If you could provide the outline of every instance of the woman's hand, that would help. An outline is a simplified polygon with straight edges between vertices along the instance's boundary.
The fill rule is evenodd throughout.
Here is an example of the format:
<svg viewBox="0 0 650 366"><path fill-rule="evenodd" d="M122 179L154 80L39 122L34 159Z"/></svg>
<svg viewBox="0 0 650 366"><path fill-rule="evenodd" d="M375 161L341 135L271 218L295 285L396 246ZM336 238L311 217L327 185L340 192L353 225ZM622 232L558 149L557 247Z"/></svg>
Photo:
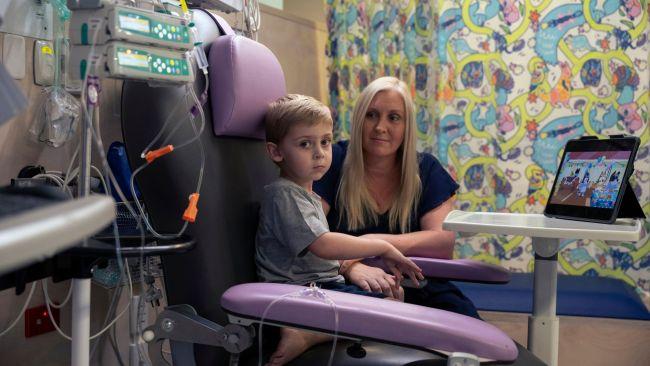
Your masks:
<svg viewBox="0 0 650 366"><path fill-rule="evenodd" d="M393 275L387 273L382 269L365 265L359 262L355 262L349 266L347 270L344 274L348 281L358 286L364 290L371 292L382 293L388 297L399 298L400 291L399 283Z"/></svg>

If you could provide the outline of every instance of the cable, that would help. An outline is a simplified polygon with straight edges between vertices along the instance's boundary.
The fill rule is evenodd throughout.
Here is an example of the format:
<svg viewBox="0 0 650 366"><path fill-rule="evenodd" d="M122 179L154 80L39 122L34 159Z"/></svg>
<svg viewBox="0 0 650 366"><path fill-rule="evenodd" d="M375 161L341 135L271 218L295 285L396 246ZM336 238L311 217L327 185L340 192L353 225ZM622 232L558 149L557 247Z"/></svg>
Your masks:
<svg viewBox="0 0 650 366"><path fill-rule="evenodd" d="M65 183L63 179L59 176L58 175L49 172L45 173L41 173L34 176L31 178L38 178L42 177L44 178L48 178L56 183L61 189L63 191L69 195L71 197L73 197L73 195L69 188Z"/></svg>
<svg viewBox="0 0 650 366"><path fill-rule="evenodd" d="M200 193L203 178L205 162L205 154L203 145L200 139L200 135L204 130L206 124L204 110L203 112L202 104L191 86L188 86L188 93L194 100L201 122L199 130L197 131L195 124L192 122L194 118L192 114L188 120L195 134L191 139L178 145L177 149L182 148L196 141L198 141L201 160L199 173L195 192ZM185 221L179 232L172 234L161 234L156 231L144 214L144 210L139 200L134 200L135 203L140 213L141 217L147 228L152 234L158 238L165 239L171 239L179 237L184 233L190 221ZM135 178L140 172L151 164L151 162L147 162L136 169L131 175L129 187L133 196L135 197ZM206 88L208 84L206 76Z"/></svg>
<svg viewBox="0 0 650 366"><path fill-rule="evenodd" d="M117 320L123 316L130 306L130 301L128 301L124 309L105 327L94 335L90 336L90 341L98 337L111 327ZM49 301L46 301L46 306L48 310L48 315L52 323L59 334L63 337L71 341L72 341L72 338L64 333L59 327L56 323L52 315ZM133 295L130 272L128 264L125 266L129 285L129 299L133 297Z"/></svg>
<svg viewBox="0 0 650 366"><path fill-rule="evenodd" d="M34 293L37 281L34 281L31 288L26 300L21 310L18 315L14 320L8 327L8 328L1 332L0 333L0 337L1 337L8 333L18 322L22 317L29 304Z"/></svg>
<svg viewBox="0 0 650 366"><path fill-rule="evenodd" d="M146 365L152 365L152 362L149 356L148 349L147 351L148 344L143 341L141 343L143 328L142 330L140 318L144 311L144 307L147 306L144 295L139 296L139 302L137 311L136 322L136 330L137 336L135 340L137 347L138 352L140 356L140 360ZM143 292L144 290L144 286L142 286ZM144 281L144 279L141 280Z"/></svg>
<svg viewBox="0 0 650 366"><path fill-rule="evenodd" d="M262 366L262 359L263 355L262 348L262 337L264 321L272 306L273 306L278 302L282 301L288 298L312 298L318 301L325 302L333 309L334 315L334 327L333 342L328 363L328 366L332 365L335 353L338 335L339 319L338 309L333 301L324 291L317 287L313 281L308 288L305 288L292 293L288 293L277 298L268 305L264 311L260 320L258 339L258 366Z"/></svg>
<svg viewBox="0 0 650 366"><path fill-rule="evenodd" d="M72 157L66 171L66 173L64 177L64 184L67 186L69 183L71 178L70 177L71 171L75 161L79 152L80 146L81 143L79 142L76 147Z"/></svg>
<svg viewBox="0 0 650 366"><path fill-rule="evenodd" d="M50 303L51 306L58 309L61 308L67 304L71 297L73 287L71 282L66 297L61 303L57 304L50 300L47 287L47 279L44 279L40 282L42 282L42 286L45 298L46 301Z"/></svg>
<svg viewBox="0 0 650 366"><path fill-rule="evenodd" d="M88 105L87 92L91 71L89 70L84 74L84 79L82 84L81 97L82 115L84 122L83 128L89 129L93 139L97 145L104 171L108 173L109 178L116 188L118 195L123 201L131 214L136 217L135 212L124 196L112 172L108 166L101 139L95 131L92 121L96 114L99 120L99 115L92 104L89 111ZM124 269L122 268L121 247L119 239L119 233L117 227L117 217L113 221L113 232L115 240L117 263L121 274ZM94 31L88 58L90 60L94 59L94 53L99 31L103 26L103 18ZM93 102L98 102L99 93L98 86L99 80L93 76L92 80L96 81L97 86L93 85L97 99ZM95 73L97 67L102 58L93 64L92 73ZM144 234L141 230L142 241L144 241ZM109 195L111 191L109 186L107 192Z"/></svg>
<svg viewBox="0 0 650 366"><path fill-rule="evenodd" d="M242 15L243 13L244 22L248 36L256 41L258 40L258 32L261 26L261 18L258 0L243 0L243 8Z"/></svg>
<svg viewBox="0 0 650 366"><path fill-rule="evenodd" d="M123 283L124 276L124 272L120 272L119 283L116 287L112 297L110 305L105 317L102 327L106 326L109 322L109 319L115 317L116 313L116 306L122 292L122 288L121 284ZM98 346L101 342L104 336L103 334L94 345L90 353L90 359L92 359L95 352Z"/></svg>
<svg viewBox="0 0 650 366"><path fill-rule="evenodd" d="M207 95L208 89L210 84L208 74L206 70L204 70L205 84L203 92L201 94L200 98L197 97L192 87L191 86L185 96L189 95L193 97L195 104L188 108L192 117L196 117L196 115L200 113L203 114L203 110L201 106L207 101ZM162 146L166 146L175 132L176 132L181 125L180 122L170 133L165 139L161 145ZM175 150L188 145L197 139L193 138L188 141L184 143L182 143L175 147ZM203 116L201 126L198 135L201 135L204 130L205 126L205 116ZM187 106L187 99L185 99L186 104Z"/></svg>
<svg viewBox="0 0 650 366"><path fill-rule="evenodd" d="M116 326L112 327L112 334L109 334L109 340L115 354L118 362L120 366L124 366L124 363L121 357L121 356L118 346L117 348L117 343L116 330L115 332Z"/></svg>
<svg viewBox="0 0 650 366"><path fill-rule="evenodd" d="M172 121L172 117L174 117L178 109L182 104L178 102L169 114L159 132L143 150L140 156L141 158L145 158L146 153L150 151L152 147L158 140L160 138L170 122ZM170 135L172 136L175 131L173 129ZM164 141L162 145L166 145Z"/></svg>
<svg viewBox="0 0 650 366"><path fill-rule="evenodd" d="M160 350L160 354L161 358L166 364L167 365L172 366L172 364L168 361L164 355L166 353L161 346Z"/></svg>
<svg viewBox="0 0 650 366"><path fill-rule="evenodd" d="M104 191L107 194L111 193L110 192L102 173L98 168L92 165L91 164L90 168L97 173L100 180L102 184Z"/></svg>

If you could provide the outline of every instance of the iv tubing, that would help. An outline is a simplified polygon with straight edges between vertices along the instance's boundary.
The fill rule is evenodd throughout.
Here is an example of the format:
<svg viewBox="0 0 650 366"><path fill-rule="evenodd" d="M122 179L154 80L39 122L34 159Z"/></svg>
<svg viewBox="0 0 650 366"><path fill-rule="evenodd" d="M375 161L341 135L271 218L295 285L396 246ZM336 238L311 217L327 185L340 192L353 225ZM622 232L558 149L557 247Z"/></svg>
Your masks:
<svg viewBox="0 0 650 366"><path fill-rule="evenodd" d="M199 149L201 157L201 161L198 179L197 183L197 187L194 193L200 193L203 177L205 162L205 155L203 145L200 139L200 135L203 131L205 127L205 115L198 98L192 86L187 86L188 92L196 104L201 120L199 131L198 132L195 125L193 122L194 118L189 118L188 120L195 134L195 136L189 140L175 147L175 150L186 146L196 141L199 143ZM178 233L166 235L158 233L152 226L148 219L144 215L144 210L140 202L136 198L135 203L141 215L140 216L148 229L155 237L163 239L172 239L181 236L187 228L189 222L186 220ZM136 169L131 175L129 187L133 196L135 197L135 185L134 183L136 175L139 173L151 163L145 163Z"/></svg>
<svg viewBox="0 0 650 366"><path fill-rule="evenodd" d="M302 289L292 293L285 294L274 300L268 305L264 311L260 320L258 339L258 366L262 365L262 337L264 321L268 313L273 305L288 298L299 298L310 297L328 304L333 309L334 315L334 330L332 347L327 365L331 366L333 362L338 337L339 319L338 310L334 302L324 291L319 288L312 282L308 288Z"/></svg>
<svg viewBox="0 0 650 366"><path fill-rule="evenodd" d="M18 322L22 317L30 302L32 297L35 290L36 284L37 281L34 281L31 288L26 300L20 312L13 322L9 325L9 327L0 333L0 337L1 337L8 333Z"/></svg>

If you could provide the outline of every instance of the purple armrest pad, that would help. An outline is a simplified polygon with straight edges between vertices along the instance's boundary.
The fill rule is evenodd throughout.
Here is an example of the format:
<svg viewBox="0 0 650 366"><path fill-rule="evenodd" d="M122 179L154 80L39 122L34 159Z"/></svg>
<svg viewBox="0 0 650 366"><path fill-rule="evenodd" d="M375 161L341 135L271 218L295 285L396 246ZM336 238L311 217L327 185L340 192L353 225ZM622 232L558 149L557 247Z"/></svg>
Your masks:
<svg viewBox="0 0 650 366"><path fill-rule="evenodd" d="M286 94L285 78L280 65L274 54L264 45L244 37L236 35L225 35L217 38L212 44L209 54L210 72L210 96L212 109L214 134L218 136L233 136L260 139L265 139L264 119L269 103Z"/></svg>
<svg viewBox="0 0 650 366"><path fill-rule="evenodd" d="M452 260L417 257L408 257L412 260L423 270L423 274L427 277L446 279L458 281L475 282L498 284L508 283L510 280L510 272L502 267L474 260L466 259L458 259ZM381 258L364 258L363 263L367 265L381 268L387 270Z"/></svg>
<svg viewBox="0 0 650 366"><path fill-rule="evenodd" d="M350 336L424 348L444 352L467 352L488 360L510 361L516 359L518 353L514 342L505 334L497 328L480 320L446 311L388 300L334 291L322 290L336 304L339 320L338 333ZM302 286L270 283L249 283L232 287L225 292L221 298L221 306L228 313L245 318L260 319L269 305L275 300L287 294L295 294L307 288ZM326 302L310 297L301 297L287 296L273 304L266 314L265 321L274 321L333 333L335 327L333 308Z"/></svg>

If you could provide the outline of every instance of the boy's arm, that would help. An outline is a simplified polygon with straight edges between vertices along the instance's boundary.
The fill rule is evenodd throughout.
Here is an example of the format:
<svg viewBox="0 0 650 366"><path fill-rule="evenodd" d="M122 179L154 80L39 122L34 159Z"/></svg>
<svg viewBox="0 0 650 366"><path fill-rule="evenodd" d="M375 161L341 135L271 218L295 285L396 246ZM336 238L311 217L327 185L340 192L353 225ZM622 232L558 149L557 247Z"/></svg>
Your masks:
<svg viewBox="0 0 650 366"><path fill-rule="evenodd" d="M355 258L348 258L350 259L339 258L340 268L339 273L343 275L346 273L350 266L362 260L364 258L362 257L359 257ZM325 199L321 198L321 202L323 210L326 216L327 216L329 212L331 207L328 202Z"/></svg>
<svg viewBox="0 0 650 366"><path fill-rule="evenodd" d="M409 259L405 257L391 244L383 240L350 236L345 234L328 232L317 238L308 248L314 255L327 259L350 259L362 257L376 256L380 256L391 272L401 281L403 271L415 282L423 278L420 268Z"/></svg>
<svg viewBox="0 0 650 366"><path fill-rule="evenodd" d="M311 252L320 258L329 259L336 259L340 260L349 259L362 258L374 256L379 256L385 253L391 249L391 244L383 240L361 238L339 233L332 232L328 232L319 237L308 247Z"/></svg>

